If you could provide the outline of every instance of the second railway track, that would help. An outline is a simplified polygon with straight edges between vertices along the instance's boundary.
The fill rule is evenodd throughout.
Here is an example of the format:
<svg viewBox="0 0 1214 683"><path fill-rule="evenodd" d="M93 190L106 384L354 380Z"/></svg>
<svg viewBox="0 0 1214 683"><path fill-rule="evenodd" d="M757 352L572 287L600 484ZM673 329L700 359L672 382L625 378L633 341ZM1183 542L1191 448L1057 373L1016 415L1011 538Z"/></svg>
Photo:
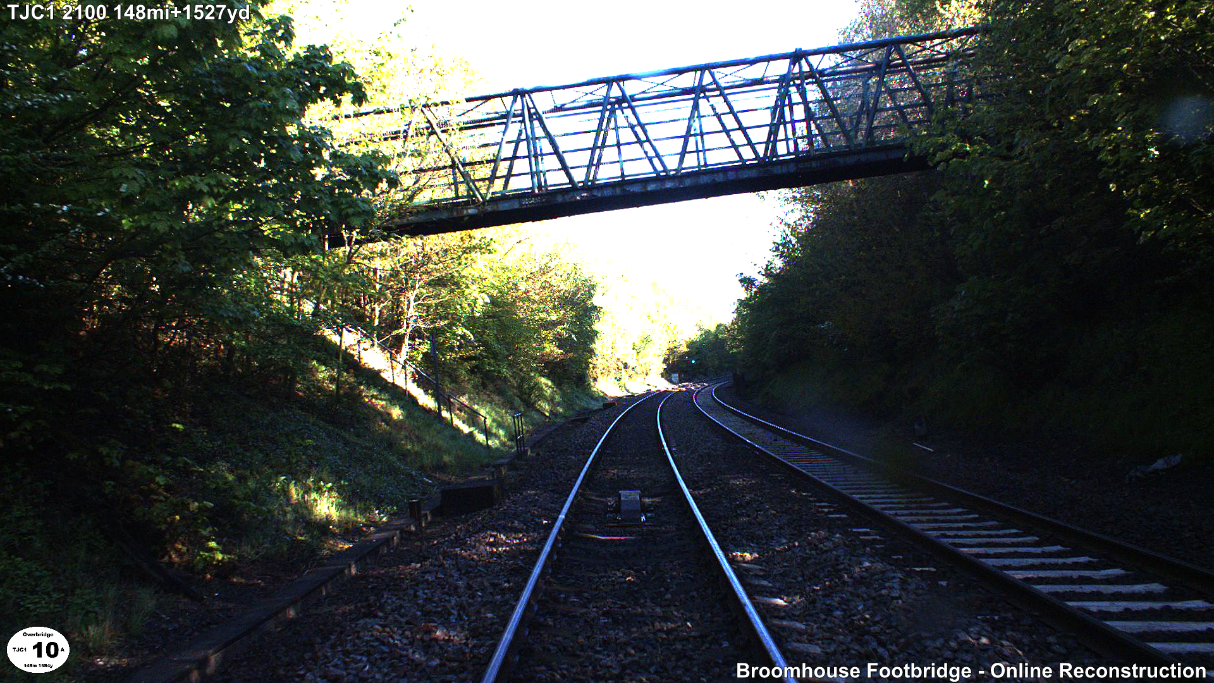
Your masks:
<svg viewBox="0 0 1214 683"><path fill-rule="evenodd" d="M940 558L975 574L1019 603L1040 610L1047 618L1099 649L1141 664L1168 665L1179 663L1214 668L1214 576L1198 568L925 479L893 473L860 456L767 422L717 398L712 388L696 393L695 404L707 418L785 467L806 477L828 495L921 545Z"/></svg>

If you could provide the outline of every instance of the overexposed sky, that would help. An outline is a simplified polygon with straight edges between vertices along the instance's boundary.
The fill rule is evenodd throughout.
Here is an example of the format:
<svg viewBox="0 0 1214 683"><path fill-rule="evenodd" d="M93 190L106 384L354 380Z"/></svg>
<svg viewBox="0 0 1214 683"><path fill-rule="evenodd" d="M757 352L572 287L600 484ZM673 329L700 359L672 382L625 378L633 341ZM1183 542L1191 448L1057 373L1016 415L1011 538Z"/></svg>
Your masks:
<svg viewBox="0 0 1214 683"><path fill-rule="evenodd" d="M570 0L459 1L449 0L416 0L412 3L377 0L334 0L321 23L317 36L301 34L301 41L323 36L326 29L353 37L373 37L403 17L409 34L421 44L434 44L442 54L464 58L482 76L482 93L569 83L599 77L641 72L837 44L839 31L856 15L855 0L736 0L732 2L670 2L666 0L616 0L605 2ZM738 195L567 218L533 224L541 235L567 238L604 273L623 272L631 279L651 279L721 321L731 318L734 302L741 295L737 273L752 273L765 261L776 233L771 227L780 209L774 196ZM306 4L309 9L325 7L325 0Z"/></svg>

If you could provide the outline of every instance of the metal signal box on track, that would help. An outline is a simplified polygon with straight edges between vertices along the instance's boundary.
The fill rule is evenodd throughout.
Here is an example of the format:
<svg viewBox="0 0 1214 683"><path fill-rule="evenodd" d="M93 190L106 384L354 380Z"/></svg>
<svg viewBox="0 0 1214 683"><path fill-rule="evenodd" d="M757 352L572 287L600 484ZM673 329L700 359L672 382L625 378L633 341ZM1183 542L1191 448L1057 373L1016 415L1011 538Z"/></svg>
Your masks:
<svg viewBox="0 0 1214 683"><path fill-rule="evenodd" d="M620 521L625 524L642 524L645 519L643 515L640 491L636 490L620 490L618 500L618 506Z"/></svg>

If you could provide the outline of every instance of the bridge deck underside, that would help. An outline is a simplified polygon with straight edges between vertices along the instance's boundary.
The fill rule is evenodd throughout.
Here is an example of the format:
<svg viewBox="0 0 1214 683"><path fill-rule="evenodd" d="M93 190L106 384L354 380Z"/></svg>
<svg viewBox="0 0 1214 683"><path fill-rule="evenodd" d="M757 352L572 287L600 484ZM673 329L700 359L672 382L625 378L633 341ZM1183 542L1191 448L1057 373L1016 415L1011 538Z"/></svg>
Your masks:
<svg viewBox="0 0 1214 683"><path fill-rule="evenodd" d="M563 188L533 195L507 195L492 198L483 203L422 209L395 223L394 233L421 235L523 223L583 214L734 194L793 187L928 169L928 165L923 157L908 157L904 146L893 146L839 155L781 161L730 169L695 171L669 177L632 179L588 188Z"/></svg>

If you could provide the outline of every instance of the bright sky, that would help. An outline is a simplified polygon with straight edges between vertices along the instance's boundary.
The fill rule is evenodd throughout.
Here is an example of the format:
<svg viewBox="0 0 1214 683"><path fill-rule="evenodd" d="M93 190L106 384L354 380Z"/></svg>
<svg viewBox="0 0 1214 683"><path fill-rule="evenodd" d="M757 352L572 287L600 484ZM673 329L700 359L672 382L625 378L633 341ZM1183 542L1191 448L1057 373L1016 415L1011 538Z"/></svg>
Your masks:
<svg viewBox="0 0 1214 683"><path fill-rule="evenodd" d="M596 77L648 71L837 44L839 32L856 14L855 0L747 0L743 2L671 2L667 0L536 0L494 1L416 0L412 3L383 0L346 0L340 30L374 36L402 16L421 41L439 46L441 53L464 58L483 76L487 92L569 83ZM653 280L694 307L710 311L715 319L727 322L741 293L736 274L754 272L766 259L776 233L771 227L780 210L775 196L739 195L559 219L533 225L543 235L566 238L594 261L601 275L623 272L632 280Z"/></svg>

